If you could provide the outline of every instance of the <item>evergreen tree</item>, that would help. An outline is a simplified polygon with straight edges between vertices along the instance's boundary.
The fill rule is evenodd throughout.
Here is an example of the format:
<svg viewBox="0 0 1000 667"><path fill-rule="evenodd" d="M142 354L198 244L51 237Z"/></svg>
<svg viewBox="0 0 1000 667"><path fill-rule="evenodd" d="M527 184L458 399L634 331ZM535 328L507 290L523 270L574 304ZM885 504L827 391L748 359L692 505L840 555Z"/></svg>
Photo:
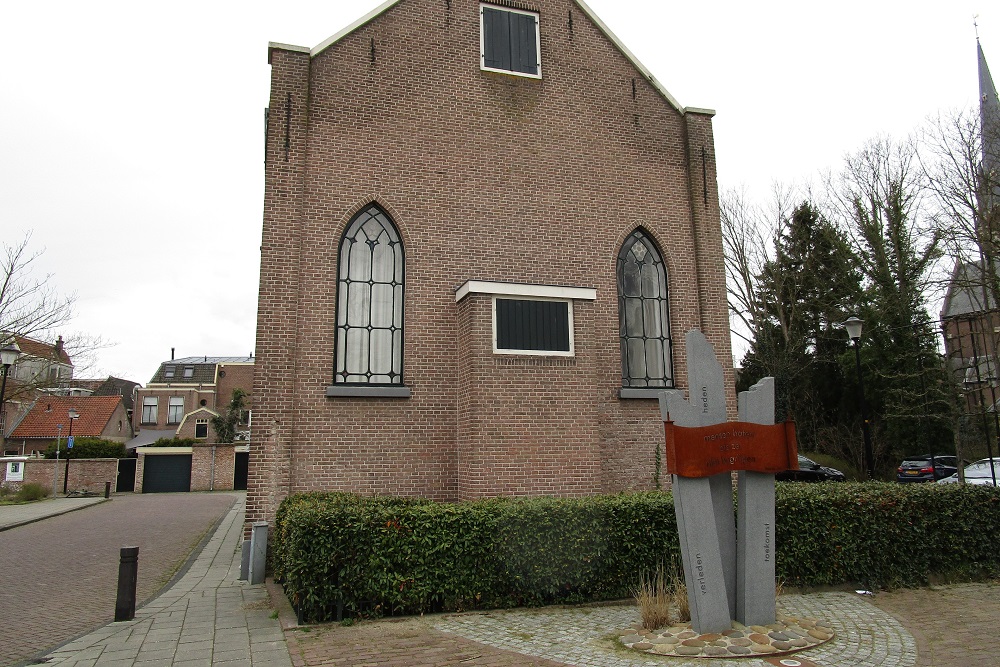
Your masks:
<svg viewBox="0 0 1000 667"><path fill-rule="evenodd" d="M759 310L765 314L752 348L744 360L740 384L741 391L766 375L775 377L777 393L776 418L794 417L798 425L799 439L804 450L815 449L820 445L819 433L838 419L844 384L840 358L847 346L847 338L839 328L847 312L858 300L861 288L855 259L840 233L810 202L802 202L782 225L775 243L775 258L765 264L759 280Z"/></svg>

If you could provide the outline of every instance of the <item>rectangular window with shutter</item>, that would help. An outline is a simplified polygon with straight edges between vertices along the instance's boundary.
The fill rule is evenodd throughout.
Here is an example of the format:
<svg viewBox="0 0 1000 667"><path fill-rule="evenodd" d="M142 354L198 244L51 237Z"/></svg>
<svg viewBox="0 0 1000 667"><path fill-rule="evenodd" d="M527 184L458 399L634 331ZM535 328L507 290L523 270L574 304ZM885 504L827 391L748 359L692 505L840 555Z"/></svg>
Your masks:
<svg viewBox="0 0 1000 667"><path fill-rule="evenodd" d="M479 6L481 11L481 69L537 78L541 78L539 23L537 13L530 12L483 4Z"/></svg>
<svg viewBox="0 0 1000 667"><path fill-rule="evenodd" d="M516 354L570 356L574 355L572 302L567 300L513 299L496 297L494 301L494 352L502 354Z"/></svg>

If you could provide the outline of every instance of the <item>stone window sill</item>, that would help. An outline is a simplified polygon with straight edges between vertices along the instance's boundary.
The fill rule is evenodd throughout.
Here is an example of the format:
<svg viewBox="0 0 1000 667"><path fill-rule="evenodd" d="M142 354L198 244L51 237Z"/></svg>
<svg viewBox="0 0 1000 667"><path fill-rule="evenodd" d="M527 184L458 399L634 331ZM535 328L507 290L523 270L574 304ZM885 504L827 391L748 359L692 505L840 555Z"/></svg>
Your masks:
<svg viewBox="0 0 1000 667"><path fill-rule="evenodd" d="M343 385L332 385L327 387L326 392L326 397L330 398L335 397L361 397L384 398L409 398L411 394L410 388L403 386L379 386L349 385L345 384Z"/></svg>
<svg viewBox="0 0 1000 667"><path fill-rule="evenodd" d="M619 399L658 399L660 394L665 391L676 391L676 389L668 387L642 388L628 387L623 387L619 389Z"/></svg>

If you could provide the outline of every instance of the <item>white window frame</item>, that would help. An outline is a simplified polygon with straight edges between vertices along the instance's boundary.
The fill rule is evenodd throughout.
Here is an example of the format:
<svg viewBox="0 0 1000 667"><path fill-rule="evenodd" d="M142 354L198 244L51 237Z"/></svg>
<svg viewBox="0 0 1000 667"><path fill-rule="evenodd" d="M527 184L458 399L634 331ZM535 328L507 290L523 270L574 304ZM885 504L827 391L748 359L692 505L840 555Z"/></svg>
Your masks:
<svg viewBox="0 0 1000 667"><path fill-rule="evenodd" d="M158 424L158 397L154 396L144 396L142 400L142 411L140 417L140 424ZM154 419L150 421L146 420L146 408L148 407L152 408ZM147 400L151 400L151 403L147 404Z"/></svg>
<svg viewBox="0 0 1000 667"><path fill-rule="evenodd" d="M208 419L196 419L195 428L195 439L202 440L207 439L209 435L208 429L209 421ZM199 426L204 426L206 435L202 436L198 436L197 434Z"/></svg>
<svg viewBox="0 0 1000 667"><path fill-rule="evenodd" d="M540 28L540 16L538 12L515 9L501 5L486 3L480 3L480 66L482 71L496 72L516 76L537 79L542 79ZM531 16L535 16L535 39L537 63L537 73L533 74L511 70L487 67L485 63L485 41L483 13L484 8Z"/></svg>
<svg viewBox="0 0 1000 667"><path fill-rule="evenodd" d="M519 295L493 295L492 300L492 341L494 354L515 355L554 356L571 357L575 356L574 316L572 299L539 297ZM569 351L549 350L521 350L502 348L498 348L497 315L497 299L532 301L542 301L566 303L568 312L569 346Z"/></svg>
<svg viewBox="0 0 1000 667"><path fill-rule="evenodd" d="M167 424L178 424L183 420L184 412L184 400L182 396L172 396L168 398L168 407ZM172 419L173 414L178 406L180 407L176 420ZM179 398L179 404L177 401Z"/></svg>

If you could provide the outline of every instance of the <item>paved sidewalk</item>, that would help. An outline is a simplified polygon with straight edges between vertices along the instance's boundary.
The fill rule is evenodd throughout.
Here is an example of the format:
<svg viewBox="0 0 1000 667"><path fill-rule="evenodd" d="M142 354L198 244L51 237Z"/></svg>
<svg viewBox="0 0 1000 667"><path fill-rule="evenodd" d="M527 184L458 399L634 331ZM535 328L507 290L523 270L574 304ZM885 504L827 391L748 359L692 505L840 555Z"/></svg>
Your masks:
<svg viewBox="0 0 1000 667"><path fill-rule="evenodd" d="M17 505L6 505L0 506L0 531L35 522L50 517L89 507L107 501L102 496L94 497L52 498L36 502Z"/></svg>
<svg viewBox="0 0 1000 667"><path fill-rule="evenodd" d="M265 585L251 586L245 581L238 581L245 501L242 497L226 516L190 569L170 588L137 611L134 621L110 624L63 646L44 658L46 664L85 667L156 667L174 665L189 667L224 665L228 667L253 667L257 666L292 667L279 621L274 618Z"/></svg>
<svg viewBox="0 0 1000 667"><path fill-rule="evenodd" d="M765 657L729 659L662 657L630 651L617 644L618 631L640 620L636 606L600 606L559 607L432 615L395 620L368 621L346 628L331 623L312 627L308 633L288 630L289 646L295 667L559 667L667 667L771 667L774 663ZM837 631L836 637L828 643L787 656L808 665L827 667L912 667L918 663L915 639L896 619L855 594L834 592L782 596L779 607L792 616L821 619Z"/></svg>

